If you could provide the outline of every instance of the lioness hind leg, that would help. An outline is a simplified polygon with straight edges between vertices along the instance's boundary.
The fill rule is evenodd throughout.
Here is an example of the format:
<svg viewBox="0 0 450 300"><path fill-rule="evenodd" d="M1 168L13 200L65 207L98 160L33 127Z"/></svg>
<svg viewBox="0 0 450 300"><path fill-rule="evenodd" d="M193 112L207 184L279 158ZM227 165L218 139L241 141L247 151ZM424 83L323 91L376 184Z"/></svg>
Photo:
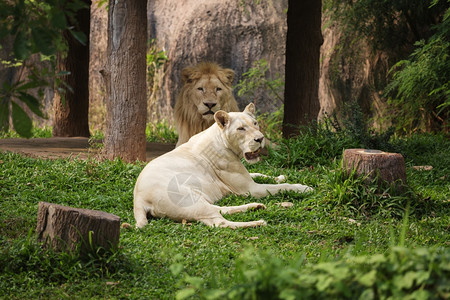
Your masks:
<svg viewBox="0 0 450 300"><path fill-rule="evenodd" d="M134 210L134 215L136 222L136 226L137 228L141 228L148 224L147 215L147 214L144 208L135 205Z"/></svg>
<svg viewBox="0 0 450 300"><path fill-rule="evenodd" d="M231 229L239 228L258 227L267 225L267 223L263 220L254 221L246 222L235 222L229 221L222 217L223 216L218 216L218 217L198 220L209 226L214 227L233 228Z"/></svg>

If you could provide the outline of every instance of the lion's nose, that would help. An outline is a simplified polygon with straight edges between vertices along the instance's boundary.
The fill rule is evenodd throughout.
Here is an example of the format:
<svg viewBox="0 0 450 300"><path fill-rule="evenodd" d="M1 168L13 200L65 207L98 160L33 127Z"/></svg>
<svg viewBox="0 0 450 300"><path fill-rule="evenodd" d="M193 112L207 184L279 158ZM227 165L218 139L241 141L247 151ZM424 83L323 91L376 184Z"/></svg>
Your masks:
<svg viewBox="0 0 450 300"><path fill-rule="evenodd" d="M255 138L254 140L255 142L262 143L262 142L264 138L265 137L261 137L259 138Z"/></svg>
<svg viewBox="0 0 450 300"><path fill-rule="evenodd" d="M215 105L216 107L216 103L206 102L202 103L209 108L210 109L212 109Z"/></svg>

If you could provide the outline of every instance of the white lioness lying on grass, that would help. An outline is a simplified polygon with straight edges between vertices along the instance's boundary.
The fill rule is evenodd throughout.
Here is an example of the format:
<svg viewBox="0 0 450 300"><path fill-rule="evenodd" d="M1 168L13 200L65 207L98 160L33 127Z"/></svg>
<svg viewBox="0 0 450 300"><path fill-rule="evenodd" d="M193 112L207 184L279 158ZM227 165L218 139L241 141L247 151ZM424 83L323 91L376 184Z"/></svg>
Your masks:
<svg viewBox="0 0 450 300"><path fill-rule="evenodd" d="M252 203L238 206L222 207L213 204L231 192L240 195L249 194L255 197L261 197L277 193L284 190L291 190L300 192L311 191L310 187L299 184L258 184L254 182L250 174L241 162L241 157L250 163L259 162L259 153L264 144L264 137L259 130L254 114L255 106L250 103L243 112L233 112L217 111L214 116L215 122L211 127L193 137L186 143L150 162L143 170L137 180L134 191L134 214L136 221L136 225L139 229L148 223L147 216L160 217L166 217L178 221L200 221L210 226L227 227L235 228L240 227L253 227L267 224L264 220L248 222L230 222L221 215L243 212L249 209L265 209L264 205L260 203Z"/></svg>

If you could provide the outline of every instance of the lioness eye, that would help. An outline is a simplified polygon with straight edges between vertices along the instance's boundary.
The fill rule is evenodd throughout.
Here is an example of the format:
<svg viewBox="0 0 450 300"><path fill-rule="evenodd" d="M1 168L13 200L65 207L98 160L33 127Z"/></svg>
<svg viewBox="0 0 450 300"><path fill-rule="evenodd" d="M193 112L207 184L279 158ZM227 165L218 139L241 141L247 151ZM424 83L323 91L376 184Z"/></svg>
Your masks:
<svg viewBox="0 0 450 300"><path fill-rule="evenodd" d="M245 128L244 127L240 127L236 129L240 131L245 131Z"/></svg>
<svg viewBox="0 0 450 300"><path fill-rule="evenodd" d="M257 126L257 122L254 122L254 125Z"/></svg>
<svg viewBox="0 0 450 300"><path fill-rule="evenodd" d="M217 86L216 91L221 91L223 89L219 87L218 88Z"/></svg>
<svg viewBox="0 0 450 300"><path fill-rule="evenodd" d="M196 88L198 89L198 90L203 92L203 88L201 87Z"/></svg>

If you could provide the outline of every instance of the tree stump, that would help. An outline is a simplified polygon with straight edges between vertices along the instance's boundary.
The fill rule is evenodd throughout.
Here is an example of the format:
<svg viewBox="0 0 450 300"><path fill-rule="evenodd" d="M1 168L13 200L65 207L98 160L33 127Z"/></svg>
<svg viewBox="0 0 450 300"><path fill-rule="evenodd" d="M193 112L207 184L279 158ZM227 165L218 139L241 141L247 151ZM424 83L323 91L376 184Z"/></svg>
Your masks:
<svg viewBox="0 0 450 300"><path fill-rule="evenodd" d="M378 150L358 149L345 149L343 157L343 165L349 175L354 169L357 175L366 175L368 181L373 181L378 175L379 183L386 182L390 184L395 184L400 187L406 184L406 171L404 159L402 155L398 153L389 153Z"/></svg>
<svg viewBox="0 0 450 300"><path fill-rule="evenodd" d="M119 241L120 227L120 218L115 215L100 211L74 208L45 202L40 202L38 211L37 224L38 240L57 251L80 251L81 254L85 254L100 247L106 250L117 247Z"/></svg>

